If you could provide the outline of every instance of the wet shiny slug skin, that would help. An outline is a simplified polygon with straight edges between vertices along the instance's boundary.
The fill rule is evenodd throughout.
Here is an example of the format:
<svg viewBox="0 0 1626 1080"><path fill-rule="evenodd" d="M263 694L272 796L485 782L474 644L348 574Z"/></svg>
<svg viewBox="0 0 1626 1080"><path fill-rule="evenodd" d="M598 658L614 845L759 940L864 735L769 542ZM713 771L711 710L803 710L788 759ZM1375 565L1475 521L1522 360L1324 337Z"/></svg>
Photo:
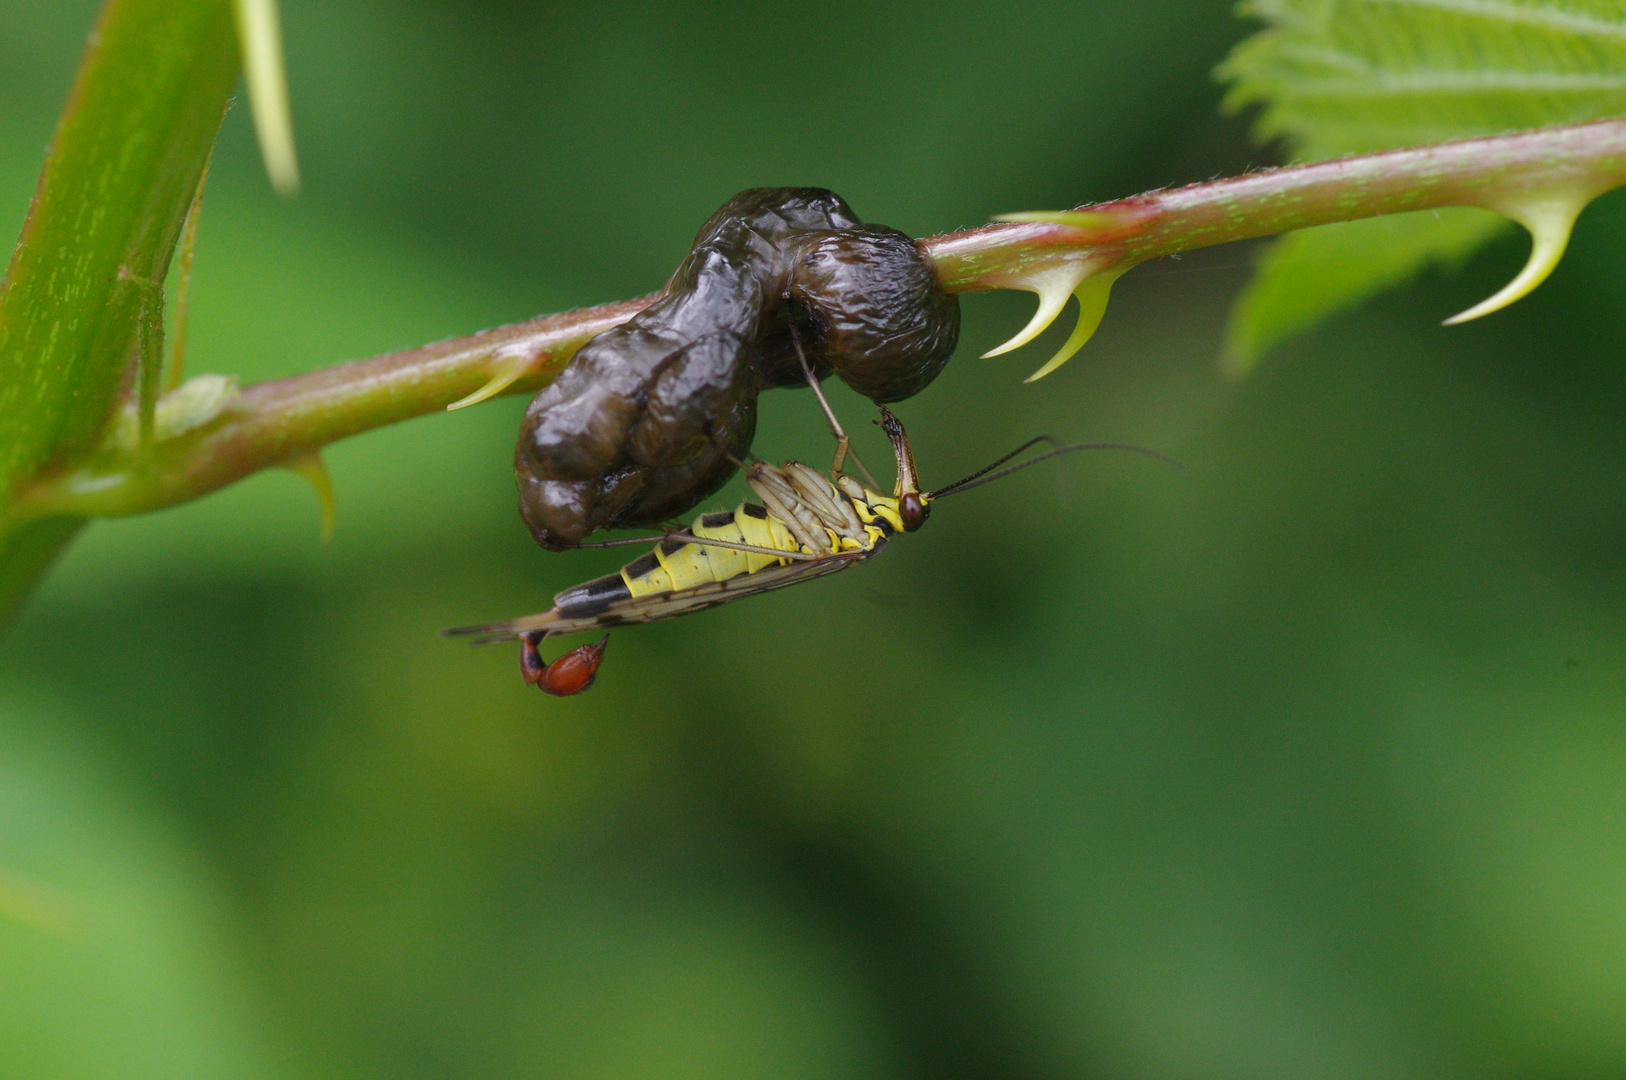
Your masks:
<svg viewBox="0 0 1626 1080"><path fill-rule="evenodd" d="M540 544L567 548L599 528L656 526L685 512L723 485L750 447L755 427L757 394L770 387L806 385L790 334L792 325L818 378L835 374L878 404L903 400L927 386L951 357L959 332L959 302L940 288L930 266L907 235L879 225L862 225L842 198L822 188L751 189L731 199L709 219L658 300L627 322L587 342L560 376L532 400L523 421L515 457L522 517Z"/></svg>

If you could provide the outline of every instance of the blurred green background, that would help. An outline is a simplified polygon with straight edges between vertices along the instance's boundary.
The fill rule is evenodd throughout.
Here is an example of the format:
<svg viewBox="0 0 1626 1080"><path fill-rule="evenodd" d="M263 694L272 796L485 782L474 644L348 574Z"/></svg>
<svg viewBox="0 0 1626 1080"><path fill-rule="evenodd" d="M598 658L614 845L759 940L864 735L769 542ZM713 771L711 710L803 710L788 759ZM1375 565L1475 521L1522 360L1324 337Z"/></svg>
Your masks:
<svg viewBox="0 0 1626 1080"><path fill-rule="evenodd" d="M292 473L267 473L182 509L92 527L0 647L0 1077L37 1078L967 1077L1605 1077L1626 1073L1626 368L1626 198L1590 208L1554 279L1512 310L1452 331L1436 323L1500 286L1524 257L1523 237L1291 343L1239 384L1214 365L1226 305L1245 279L1248 250L1226 249L1133 272L1086 352L1041 384L1021 385L1066 328L1013 358L974 359L1025 320L1030 297L969 297L961 358L902 410L929 484L955 478L1033 434L1134 441L1177 455L1184 474L1105 454L1039 468L940 506L930 526L857 572L676 622L617 633L594 691L561 702L522 685L511 648L472 650L436 637L437 628L539 610L557 589L619 565L617 552L542 554L516 519L510 459L521 399L418 421L331 448L339 529L322 547L313 496ZM1250 29L1220 0L1115 0L1047 5L542 4L510 0L282 0L305 194L289 205L268 194L242 105L228 117L205 204L195 283L189 367L267 378L658 287L714 206L746 186L814 183L840 191L864 217L921 235L1270 163L1239 121L1219 119L1210 68ZM15 236L96 1L0 2L0 211ZM824 462L829 440L806 393L766 397L756 451ZM869 410L838 389L852 428Z"/></svg>

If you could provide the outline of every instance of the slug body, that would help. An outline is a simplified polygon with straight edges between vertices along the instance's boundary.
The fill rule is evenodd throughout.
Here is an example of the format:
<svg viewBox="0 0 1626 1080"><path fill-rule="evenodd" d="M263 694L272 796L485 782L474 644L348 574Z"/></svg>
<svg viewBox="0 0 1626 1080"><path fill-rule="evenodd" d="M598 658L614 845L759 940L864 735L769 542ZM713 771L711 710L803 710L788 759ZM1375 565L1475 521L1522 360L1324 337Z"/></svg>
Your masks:
<svg viewBox="0 0 1626 1080"><path fill-rule="evenodd" d="M599 528L656 526L688 510L723 485L749 450L755 427L757 394L770 387L803 385L806 378L792 340L793 328L816 378L837 374L863 395L883 404L907 398L928 385L952 355L959 329L958 301L940 288L928 264L908 236L883 226L862 225L842 198L822 188L749 189L729 201L708 220L659 299L632 319L586 343L559 377L532 400L523 421L515 457L522 517L539 544L552 549L568 548Z"/></svg>

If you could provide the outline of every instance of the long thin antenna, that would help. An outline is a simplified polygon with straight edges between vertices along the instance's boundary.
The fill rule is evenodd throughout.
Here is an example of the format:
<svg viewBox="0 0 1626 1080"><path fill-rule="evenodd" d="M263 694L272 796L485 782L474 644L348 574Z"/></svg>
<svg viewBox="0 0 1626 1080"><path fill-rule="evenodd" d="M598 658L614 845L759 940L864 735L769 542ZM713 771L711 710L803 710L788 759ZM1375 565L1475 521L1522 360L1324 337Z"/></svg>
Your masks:
<svg viewBox="0 0 1626 1080"><path fill-rule="evenodd" d="M1109 442L1084 443L1061 446L1043 453L1017 464L990 474L989 470L1039 442L1050 439L1042 436L1028 442L991 465L963 479L927 495L927 499L935 499L962 492L1005 477L1048 459L1071 452L1089 450L1119 450L1132 452L1157 460L1174 469L1184 469L1180 462L1155 450L1132 444Z"/></svg>
<svg viewBox="0 0 1626 1080"><path fill-rule="evenodd" d="M1059 444L1059 440L1050 435L1041 435L1033 438L986 466L930 495L933 497L950 492L988 473L1031 447L1040 443Z"/></svg>

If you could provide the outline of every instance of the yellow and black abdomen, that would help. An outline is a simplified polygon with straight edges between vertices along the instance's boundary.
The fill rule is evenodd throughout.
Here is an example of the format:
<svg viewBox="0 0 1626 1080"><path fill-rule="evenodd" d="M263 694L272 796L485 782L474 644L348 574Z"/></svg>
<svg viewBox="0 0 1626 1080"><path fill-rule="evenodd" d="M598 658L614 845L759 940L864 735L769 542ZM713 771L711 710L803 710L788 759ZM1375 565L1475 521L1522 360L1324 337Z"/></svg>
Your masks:
<svg viewBox="0 0 1626 1080"><path fill-rule="evenodd" d="M616 572L557 593L554 603L563 617L594 617L618 601L691 589L708 583L725 581L775 565L782 565L790 560L767 554L706 545L686 540L671 539L659 541L654 549ZM761 506L743 501L733 513L724 512L699 515L691 525L691 533L701 540L710 539L796 553L802 549L788 529Z"/></svg>
<svg viewBox="0 0 1626 1080"><path fill-rule="evenodd" d="M706 545L692 541L671 539L658 542L653 551L623 568L621 576L633 597L690 589L709 583L725 581L788 561L768 554ZM732 513L701 514L690 526L695 537L798 553L801 548L785 526L760 506L744 502Z"/></svg>

